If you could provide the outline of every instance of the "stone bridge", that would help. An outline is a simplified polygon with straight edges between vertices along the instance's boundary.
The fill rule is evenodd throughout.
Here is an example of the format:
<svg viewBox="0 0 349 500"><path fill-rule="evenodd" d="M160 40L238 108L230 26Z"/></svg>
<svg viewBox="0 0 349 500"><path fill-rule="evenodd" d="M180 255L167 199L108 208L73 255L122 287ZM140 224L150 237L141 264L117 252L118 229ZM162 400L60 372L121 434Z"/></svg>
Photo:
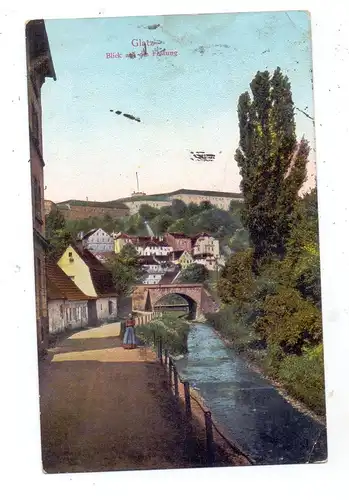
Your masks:
<svg viewBox="0 0 349 500"><path fill-rule="evenodd" d="M187 301L189 308L191 319L195 319L207 312L212 312L216 310L217 306L212 297L202 284L161 284L156 285L141 285L134 289L132 296L132 310L137 311L154 311L156 305L159 300L169 295L175 294L178 295Z"/></svg>

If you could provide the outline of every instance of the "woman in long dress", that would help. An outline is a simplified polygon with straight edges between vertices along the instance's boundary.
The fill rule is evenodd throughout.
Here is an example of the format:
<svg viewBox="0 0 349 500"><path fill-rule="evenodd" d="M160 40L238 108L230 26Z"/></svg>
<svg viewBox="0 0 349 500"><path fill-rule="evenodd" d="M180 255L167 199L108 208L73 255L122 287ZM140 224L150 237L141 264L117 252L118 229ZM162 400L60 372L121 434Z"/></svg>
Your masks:
<svg viewBox="0 0 349 500"><path fill-rule="evenodd" d="M128 314L130 315L126 321L126 328L123 341L123 348L126 349L133 349L137 347L137 342L135 334L135 321L133 318L132 314Z"/></svg>

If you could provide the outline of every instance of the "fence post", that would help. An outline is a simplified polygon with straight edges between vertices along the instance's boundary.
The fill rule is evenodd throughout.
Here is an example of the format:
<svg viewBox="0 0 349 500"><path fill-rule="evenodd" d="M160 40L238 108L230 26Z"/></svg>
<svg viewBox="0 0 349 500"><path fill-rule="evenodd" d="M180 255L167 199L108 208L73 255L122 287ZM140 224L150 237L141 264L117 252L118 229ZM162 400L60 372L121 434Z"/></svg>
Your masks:
<svg viewBox="0 0 349 500"><path fill-rule="evenodd" d="M214 447L213 434L212 421L211 412L209 411L205 411L205 421L206 435L206 439L207 457L208 465L213 465L214 461Z"/></svg>
<svg viewBox="0 0 349 500"><path fill-rule="evenodd" d="M186 381L182 384L184 385L185 403L186 415L188 419L189 420L190 420L192 416L191 409L190 390L188 381Z"/></svg>
<svg viewBox="0 0 349 500"><path fill-rule="evenodd" d="M176 364L173 364L173 368L174 384L174 392L175 396L178 400L179 397L178 382L178 374L177 369L175 365Z"/></svg>
<svg viewBox="0 0 349 500"><path fill-rule="evenodd" d="M173 363L171 358L169 358L169 386L172 392L172 369Z"/></svg>

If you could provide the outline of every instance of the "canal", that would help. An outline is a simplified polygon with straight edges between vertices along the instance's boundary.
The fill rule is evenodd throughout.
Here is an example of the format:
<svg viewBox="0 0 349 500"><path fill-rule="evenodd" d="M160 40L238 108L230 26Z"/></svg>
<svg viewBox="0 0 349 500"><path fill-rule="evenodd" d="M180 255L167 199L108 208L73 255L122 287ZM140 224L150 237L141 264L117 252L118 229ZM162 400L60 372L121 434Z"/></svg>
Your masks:
<svg viewBox="0 0 349 500"><path fill-rule="evenodd" d="M234 441L258 464L290 464L320 461L327 459L326 430L324 426L298 410L285 400L271 384L260 375L252 370L218 337L210 326L203 324L192 324L188 340L188 354L175 363L182 379L188 380L191 386L198 390L210 410L215 421L225 427L226 436Z"/></svg>

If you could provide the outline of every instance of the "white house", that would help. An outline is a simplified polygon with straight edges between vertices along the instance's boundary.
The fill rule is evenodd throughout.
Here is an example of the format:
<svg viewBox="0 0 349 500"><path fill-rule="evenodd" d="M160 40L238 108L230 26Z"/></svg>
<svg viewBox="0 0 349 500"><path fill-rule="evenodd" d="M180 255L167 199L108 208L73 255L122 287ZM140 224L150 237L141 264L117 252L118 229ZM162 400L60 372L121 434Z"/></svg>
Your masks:
<svg viewBox="0 0 349 500"><path fill-rule="evenodd" d="M87 234L81 235L82 239L83 247L93 253L99 253L114 252L114 238L105 231L100 228L98 229L93 229L86 233Z"/></svg>
<svg viewBox="0 0 349 500"><path fill-rule="evenodd" d="M135 245L137 251L140 256L168 256L174 249L164 241L158 240L149 240L147 241L136 242Z"/></svg>
<svg viewBox="0 0 349 500"><path fill-rule="evenodd" d="M195 263L204 265L208 271L216 271L220 269L225 266L225 261L224 257L221 256L217 258L206 254L207 255L202 255L195 257L194 261Z"/></svg>
<svg viewBox="0 0 349 500"><path fill-rule="evenodd" d="M144 284L151 285L158 284L162 279L164 275L164 273L154 273L150 274L146 274L143 278L142 283Z"/></svg>
<svg viewBox="0 0 349 500"><path fill-rule="evenodd" d="M48 260L46 264L47 297L48 301L49 334L51 338L60 333L68 330L81 329L85 327L89 324L88 312L89 308L89 302L94 299L84 294L75 284L59 267L55 262Z"/></svg>
<svg viewBox="0 0 349 500"><path fill-rule="evenodd" d="M220 255L219 240L206 233L202 233L195 236L192 241L192 254L194 258L201 255L209 255L215 258L219 258Z"/></svg>

